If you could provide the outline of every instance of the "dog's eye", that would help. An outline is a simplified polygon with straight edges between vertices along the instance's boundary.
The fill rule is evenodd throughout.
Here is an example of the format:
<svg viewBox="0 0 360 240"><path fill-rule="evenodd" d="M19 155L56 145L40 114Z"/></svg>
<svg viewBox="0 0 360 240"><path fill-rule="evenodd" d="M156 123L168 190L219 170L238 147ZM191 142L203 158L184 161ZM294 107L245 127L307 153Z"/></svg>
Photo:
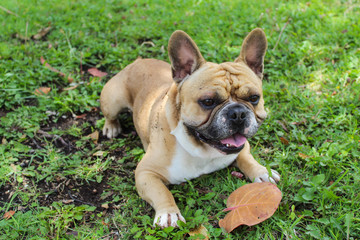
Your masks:
<svg viewBox="0 0 360 240"><path fill-rule="evenodd" d="M261 97L257 95L253 95L249 97L248 100L250 103L254 105L258 104L260 98Z"/></svg>
<svg viewBox="0 0 360 240"><path fill-rule="evenodd" d="M205 99L203 100L199 100L199 104L203 107L207 109L213 108L215 106L215 102L214 99Z"/></svg>

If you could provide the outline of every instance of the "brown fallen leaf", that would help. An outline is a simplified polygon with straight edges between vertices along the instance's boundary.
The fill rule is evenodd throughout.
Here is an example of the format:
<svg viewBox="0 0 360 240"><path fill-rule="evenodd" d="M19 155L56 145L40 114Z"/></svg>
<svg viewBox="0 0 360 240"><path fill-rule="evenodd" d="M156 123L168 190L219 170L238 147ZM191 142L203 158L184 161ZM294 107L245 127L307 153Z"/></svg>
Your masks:
<svg viewBox="0 0 360 240"><path fill-rule="evenodd" d="M6 212L3 217L3 218L7 220L11 218L15 213L15 211L11 210L7 212Z"/></svg>
<svg viewBox="0 0 360 240"><path fill-rule="evenodd" d="M91 110L91 112L99 112L99 108L95 107L92 107Z"/></svg>
<svg viewBox="0 0 360 240"><path fill-rule="evenodd" d="M46 61L43 57L42 55L40 59L41 64L45 65L45 67L54 72L58 73L61 77L65 77L66 79L66 75L58 70L54 68L49 64ZM73 78L69 77L67 77L67 79L70 83L73 82Z"/></svg>
<svg viewBox="0 0 360 240"><path fill-rule="evenodd" d="M51 26L44 28L39 30L37 34L33 35L32 38L36 40L42 39L44 37L49 33L52 28Z"/></svg>
<svg viewBox="0 0 360 240"><path fill-rule="evenodd" d="M88 137L90 137L94 143L95 144L99 143L98 142L99 137L99 133L96 129L96 131L88 135Z"/></svg>
<svg viewBox="0 0 360 240"><path fill-rule="evenodd" d="M34 91L34 94L38 96L41 95L47 95L51 90L51 88L47 87L40 87Z"/></svg>
<svg viewBox="0 0 360 240"><path fill-rule="evenodd" d="M15 164L11 163L13 164L10 164L10 166L12 169L14 173L15 173L19 171Z"/></svg>
<svg viewBox="0 0 360 240"><path fill-rule="evenodd" d="M297 122L291 122L292 125L297 125L297 126L301 125L305 125L307 123L306 119L302 119L301 121Z"/></svg>
<svg viewBox="0 0 360 240"><path fill-rule="evenodd" d="M88 72L93 76L98 77L103 77L107 75L107 73L105 72L103 72L99 70L96 68L91 68L87 70L89 71Z"/></svg>
<svg viewBox="0 0 360 240"><path fill-rule="evenodd" d="M103 151L98 151L94 153L93 152L92 156L102 156L100 157L105 156L103 155L107 152Z"/></svg>
<svg viewBox="0 0 360 240"><path fill-rule="evenodd" d="M261 183L255 183L247 184L239 188L232 193L229 197L227 201L227 206L228 208L223 211L231 211L226 215L224 219L221 219L219 223L220 227L225 229L229 233L237 227L241 225L253 226L267 219L272 216L278 207L282 197L282 193L274 184L266 182Z"/></svg>
<svg viewBox="0 0 360 240"><path fill-rule="evenodd" d="M200 239L202 239L209 240L210 238L209 239L209 234L206 228L202 225L198 226L198 227L191 230L190 231L188 234L191 236L201 235L204 237Z"/></svg>
<svg viewBox="0 0 360 240"><path fill-rule="evenodd" d="M75 89L80 85L78 83L77 85L65 88L61 89L64 91L67 91Z"/></svg>
<svg viewBox="0 0 360 240"><path fill-rule="evenodd" d="M298 153L298 156L303 159L311 158L311 156L306 155L302 153Z"/></svg>
<svg viewBox="0 0 360 240"><path fill-rule="evenodd" d="M84 114L78 115L75 116L76 119L85 119L87 115L85 112Z"/></svg>
<svg viewBox="0 0 360 240"><path fill-rule="evenodd" d="M109 227L109 223L106 223L103 219L101 223L102 223L102 225Z"/></svg>
<svg viewBox="0 0 360 240"><path fill-rule="evenodd" d="M107 209L109 208L109 206L106 202L105 204L102 204L101 207Z"/></svg>
<svg viewBox="0 0 360 240"><path fill-rule="evenodd" d="M280 137L280 141L285 145L289 145L289 141L285 138L284 137Z"/></svg>

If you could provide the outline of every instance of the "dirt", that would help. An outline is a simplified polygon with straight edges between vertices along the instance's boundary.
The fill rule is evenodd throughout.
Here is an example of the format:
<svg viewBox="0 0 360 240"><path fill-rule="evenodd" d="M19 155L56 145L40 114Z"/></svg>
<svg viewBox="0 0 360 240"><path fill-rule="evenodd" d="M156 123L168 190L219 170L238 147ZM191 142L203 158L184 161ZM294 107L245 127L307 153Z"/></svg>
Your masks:
<svg viewBox="0 0 360 240"><path fill-rule="evenodd" d="M10 200L11 196L10 197L11 193L11 185L5 185L0 188L0 205L3 202L8 202L6 201Z"/></svg>
<svg viewBox="0 0 360 240"><path fill-rule="evenodd" d="M49 182L43 180L36 182L26 180L28 184L35 184L31 188L41 194L35 198L41 206L51 206L53 202L61 202L65 204L83 205L83 204L95 206L97 211L111 211L115 208L113 204L103 204L113 199L113 193L107 182L110 176L116 174L123 174L126 179L128 175L116 172L116 167L102 173L102 180L100 183L92 181L86 181L79 179L55 177L55 181ZM75 137L71 135L59 135L51 133L56 129L61 130L65 130L75 125L81 126L87 122L89 126L82 130L82 136L86 136L94 131L97 120L101 119L102 117L98 108L93 108L91 112L74 116L68 115L58 118L56 121L50 116L48 121L43 124L33 138L23 142L32 148L32 151L43 148L50 142L60 151L67 155L78 151L82 151L85 146L77 147L75 143L81 137ZM12 201L12 205L22 206L22 211L27 211L28 207L23 205L21 201L18 197L12 198L16 189L23 188L21 185L10 183L0 187L0 204L1 208L7 202ZM121 115L122 120L126 123L123 128L124 132L124 136L131 135L136 135L133 125L128 123L131 118L131 113L126 113ZM111 153L121 158L127 154L124 148L120 149L116 149ZM20 165L22 168L26 168L30 159L22 159ZM108 140L100 133L98 141L100 143ZM31 163L36 167L36 160ZM6 113L0 112L0 115L5 115ZM25 188L20 191L28 191Z"/></svg>
<svg viewBox="0 0 360 240"><path fill-rule="evenodd" d="M41 192L46 193L38 197L39 205L46 206L50 205L54 202L63 202L64 204L68 204L72 203L77 206L85 204L97 207L97 210L112 209L112 206L102 206L104 202L105 202L111 199L111 195L110 194L105 197L102 197L103 191L111 187L107 185L106 181L108 177L108 173L104 173L104 178L100 183L94 182L82 182L77 180L71 179L60 179L56 182L50 182L42 181L37 183L37 187Z"/></svg>

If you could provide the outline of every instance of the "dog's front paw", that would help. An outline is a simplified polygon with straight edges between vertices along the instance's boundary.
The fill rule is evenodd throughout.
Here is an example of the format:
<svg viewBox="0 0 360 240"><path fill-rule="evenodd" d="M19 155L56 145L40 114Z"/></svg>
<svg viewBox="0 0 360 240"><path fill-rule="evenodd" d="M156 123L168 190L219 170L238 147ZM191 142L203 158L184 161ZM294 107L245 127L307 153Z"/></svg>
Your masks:
<svg viewBox="0 0 360 240"><path fill-rule="evenodd" d="M114 138L121 133L122 130L120 124L118 120L110 120L106 119L105 122L103 130L103 135L108 137L109 139Z"/></svg>
<svg viewBox="0 0 360 240"><path fill-rule="evenodd" d="M268 171L261 173L256 177L254 178L253 182L270 182L275 184L280 181L280 174L276 171L272 169L270 169L271 171L271 177Z"/></svg>
<svg viewBox="0 0 360 240"><path fill-rule="evenodd" d="M184 218L181 214L182 213L165 213L157 215L156 214L154 221L154 226L157 225L162 228L165 228L170 226L174 227L178 227L177 221L179 220L185 223L186 223L185 219Z"/></svg>

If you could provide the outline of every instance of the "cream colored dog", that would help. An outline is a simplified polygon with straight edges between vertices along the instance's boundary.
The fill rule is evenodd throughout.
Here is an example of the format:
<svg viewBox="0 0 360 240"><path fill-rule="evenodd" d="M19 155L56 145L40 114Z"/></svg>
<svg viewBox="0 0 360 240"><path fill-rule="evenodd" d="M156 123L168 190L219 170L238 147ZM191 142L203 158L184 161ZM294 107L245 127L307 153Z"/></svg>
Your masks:
<svg viewBox="0 0 360 240"><path fill-rule="evenodd" d="M171 65L162 61L151 59L138 59L112 78L104 87L101 94L101 108L105 118L103 134L110 138L116 137L122 131L117 117L119 112L125 108L132 110L135 127L144 147L146 153L137 167L135 174L136 185L139 195L154 207L156 212L154 223L162 227L177 226L177 220L185 221L171 193L165 185L178 184L197 177L226 167L235 162L242 172L251 180L255 182L269 181L276 182L280 180L279 174L272 169L270 174L267 169L256 161L251 154L248 139L255 134L266 116L262 91L263 61L267 46L266 36L261 29L254 29L244 40L240 55L235 61L218 64L205 61L193 40L184 31L175 31L170 38L168 49Z"/></svg>

